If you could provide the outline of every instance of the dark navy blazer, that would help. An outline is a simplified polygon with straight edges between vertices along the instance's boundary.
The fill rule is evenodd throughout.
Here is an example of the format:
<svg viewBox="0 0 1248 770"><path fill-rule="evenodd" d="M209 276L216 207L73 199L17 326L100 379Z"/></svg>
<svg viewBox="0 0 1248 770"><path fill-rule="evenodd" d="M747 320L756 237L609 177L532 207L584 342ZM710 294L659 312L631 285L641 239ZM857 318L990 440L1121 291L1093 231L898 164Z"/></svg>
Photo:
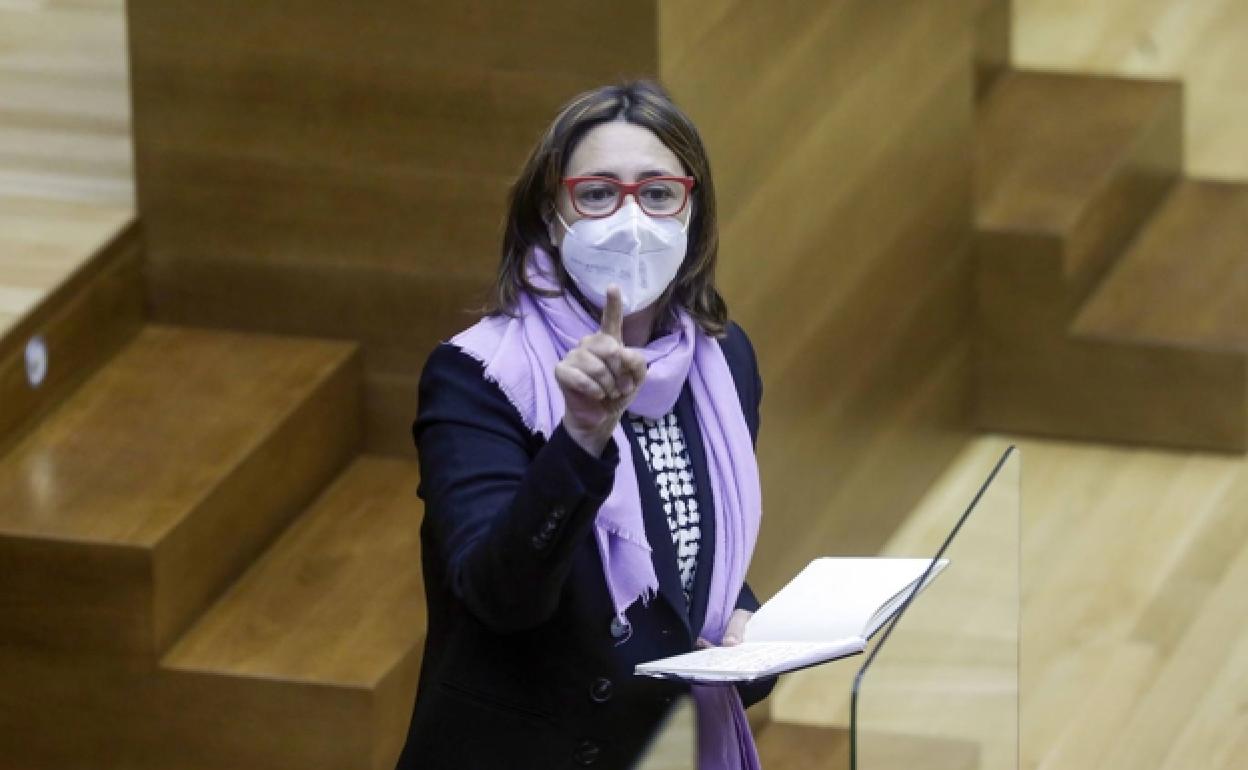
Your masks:
<svg viewBox="0 0 1248 770"><path fill-rule="evenodd" d="M637 663L692 650L705 616L715 538L714 515L702 517L701 545L691 601L686 602L680 584L674 547L659 496L632 431L627 431L639 482L645 527L661 589L647 607L636 601L627 612L631 633L616 625L591 524L610 491L620 454L613 438L599 458L583 450L560 425L547 440L529 431L500 388L484 378L481 364L452 345L441 344L430 354L420 381L418 414L412 428L422 467L419 493L426 503L421 535L428 627L417 695L406 741L397 769L632 767L665 719L676 695L689 690L687 684L633 675ZM762 385L754 352L744 332L733 323L721 341L752 437L757 438ZM706 461L688 382L675 406L692 461L700 511L713 512ZM775 678L737 686L747 706L768 696ZM760 605L748 586L743 584L736 607L754 610Z"/></svg>

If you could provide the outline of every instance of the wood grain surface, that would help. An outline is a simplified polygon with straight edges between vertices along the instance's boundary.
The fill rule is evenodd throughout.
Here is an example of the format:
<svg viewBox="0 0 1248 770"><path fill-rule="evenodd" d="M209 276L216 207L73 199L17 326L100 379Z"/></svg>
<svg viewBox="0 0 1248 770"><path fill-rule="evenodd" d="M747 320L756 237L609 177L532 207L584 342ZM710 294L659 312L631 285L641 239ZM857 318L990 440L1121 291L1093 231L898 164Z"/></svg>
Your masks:
<svg viewBox="0 0 1248 770"><path fill-rule="evenodd" d="M1186 179L1170 194L1162 207L1083 308L1073 325L1074 332L1102 338L1190 346L1198 349L1248 352L1248 184Z"/></svg>
<svg viewBox="0 0 1248 770"><path fill-rule="evenodd" d="M1225 344L1244 333L1235 325L1245 317L1236 304L1243 294L1243 229L1235 204L1243 194L1236 186L1181 183L1181 104L1178 83L1109 77L1015 72L999 77L978 112L976 154L976 422L981 428L1234 451L1248 449L1248 347ZM1188 290L1169 292L1167 273ZM1131 288L1152 280L1151 295ZM1164 324L1187 332L1155 333Z"/></svg>
<svg viewBox="0 0 1248 770"><path fill-rule="evenodd" d="M1203 178L1248 180L1248 145L1242 138L1248 134L1248 91L1244 73L1248 71L1248 53L1242 42L1248 35L1248 7L1240 0L1203 0L1197 4L1181 0L1101 0L1093 4L1076 0L1014 0L1013 58L1015 66L1082 73L1181 78L1187 86L1185 101L1185 172Z"/></svg>
<svg viewBox="0 0 1248 770"><path fill-rule="evenodd" d="M6 334L125 227L135 213L123 0L64 2L54 0L0 2L0 335Z"/></svg>
<svg viewBox="0 0 1248 770"><path fill-rule="evenodd" d="M1179 769L1229 770L1242 764L1244 717L1236 705L1248 671L1248 643L1240 610L1248 556L1248 458L1220 455L988 435L975 439L937 481L886 550L909 546L946 527L951 511L969 496L1007 442L1020 446L1022 462L1020 689L1022 768ZM784 677L774 695L773 716L777 721L830 726L843 725L847 690L829 685L838 678L824 667ZM965 729L990 722L998 716L984 678L971 668L961 674L964 695L947 699ZM920 672L941 658L919 648L909 660ZM965 617L966 607L954 603L930 609L953 618ZM980 603L994 594L994 581L985 578L980 592L964 597ZM1003 554L996 567L1005 579L1018 564ZM1000 657L984 654L979 670L991 676ZM924 754L913 754L907 767L926 760Z"/></svg>
<svg viewBox="0 0 1248 770"><path fill-rule="evenodd" d="M124 650L139 654L159 653L228 581L232 580L358 448L358 359L352 346L337 343L149 325L5 454L0 473L0 545L13 574L3 587L9 611L0 616L6 633L54 647Z"/></svg>
<svg viewBox="0 0 1248 770"><path fill-rule="evenodd" d="M1154 441L1148 412L1233 445L1247 435L1242 184L1176 176L1247 177L1244 12L1238 0L1074 3L994 0L926 1L547 3L539 11L493 0L454 5L386 0L369 11L318 0L296 15L276 0L198 4L177 0L0 0L0 335L0 561L5 573L0 620L0 753L23 767L265 767L392 767L410 714L423 634L410 425L424 352L468 323L496 264L504 190L554 109L577 91L628 75L660 75L700 126L716 169L722 219L721 286L759 353L766 390L760 451L767 509L750 580L764 599L815 554L876 553L933 530L1006 437L972 438L975 303L997 304L1012 373L1035 401L1067 403L1071 434L1102 437L1123 414ZM1240 611L1248 566L1248 467L1242 457L1013 437L1024 448L1021 724L1023 768L1236 768L1248 747L1242 705L1248 662ZM843 692L806 672L788 678L751 717L767 767L844 767ZM983 668L959 667L968 691L956 700L975 729L886 735L896 761L959 769L998 752L980 739L1001 718L1002 639L977 646ZM50 330L73 374L35 398L21 389L20 346L33 330ZM1017 65L1183 79L1183 86L1039 75L1031 92L1000 90L1008 57ZM1049 113L1077 87L1070 128L1083 142L1064 171L1042 143L1063 126ZM687 765L691 712L673 719L668 767ZM1008 141L986 154L976 134L976 99ZM977 278L976 258L1009 253L1001 274ZM1032 373L1094 373L1078 390ZM129 72L133 69L137 166L132 165ZM1194 372L1221 383L1205 392L1177 376ZM143 229L131 227L136 170ZM1122 397L1123 381L1151 383Z"/></svg>
<svg viewBox="0 0 1248 770"><path fill-rule="evenodd" d="M878 3L853 1L824 4L715 3L706 9L676 2L661 6L662 75L697 123L714 161L722 222L719 279L735 317L752 337L760 359L765 390L760 451L767 509L750 579L764 592L772 592L815 553L872 553L965 438L970 292L971 160L976 4Z"/></svg>
<svg viewBox="0 0 1248 770"><path fill-rule="evenodd" d="M506 189L558 107L578 92L625 76L654 74L658 54L654 4L553 2L522 10L498 0L454 4L390 1L372 4L366 13L337 2L316 2L293 14L278 0L216 4L138 0L128 4L138 192L152 272L149 298L157 320L354 339L363 347L367 447L375 451L414 457L409 428L415 413L416 375L431 347L475 321L499 261ZM609 33L611 45L581 30Z"/></svg>

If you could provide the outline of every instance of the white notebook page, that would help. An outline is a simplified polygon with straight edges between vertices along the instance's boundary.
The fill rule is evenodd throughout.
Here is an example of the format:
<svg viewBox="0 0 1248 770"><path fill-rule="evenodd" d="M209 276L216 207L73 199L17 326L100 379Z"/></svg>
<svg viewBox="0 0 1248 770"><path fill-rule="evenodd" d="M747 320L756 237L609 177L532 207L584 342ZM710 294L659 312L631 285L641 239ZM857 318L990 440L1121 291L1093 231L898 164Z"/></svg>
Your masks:
<svg viewBox="0 0 1248 770"><path fill-rule="evenodd" d="M890 599L917 580L932 560L924 558L841 558L825 557L813 561L753 615L745 630L744 642L780 641L833 641L861 636L874 613Z"/></svg>

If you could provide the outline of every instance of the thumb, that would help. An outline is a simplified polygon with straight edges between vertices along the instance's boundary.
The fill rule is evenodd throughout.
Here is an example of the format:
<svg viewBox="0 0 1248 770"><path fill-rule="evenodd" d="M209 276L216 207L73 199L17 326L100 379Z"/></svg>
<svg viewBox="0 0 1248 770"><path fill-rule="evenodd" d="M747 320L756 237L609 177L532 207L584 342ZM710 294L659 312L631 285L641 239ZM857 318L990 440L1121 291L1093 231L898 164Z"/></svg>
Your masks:
<svg viewBox="0 0 1248 770"><path fill-rule="evenodd" d="M732 614L726 628L722 642L724 646L730 646L740 644L744 638L745 627L752 616L752 612L745 610L737 609Z"/></svg>

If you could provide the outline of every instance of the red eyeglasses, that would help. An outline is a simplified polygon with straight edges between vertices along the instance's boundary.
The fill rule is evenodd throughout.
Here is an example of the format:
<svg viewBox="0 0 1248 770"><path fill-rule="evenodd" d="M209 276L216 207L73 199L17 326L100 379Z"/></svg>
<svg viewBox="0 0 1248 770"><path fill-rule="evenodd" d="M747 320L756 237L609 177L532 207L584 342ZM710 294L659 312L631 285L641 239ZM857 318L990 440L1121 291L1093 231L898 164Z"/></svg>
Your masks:
<svg viewBox="0 0 1248 770"><path fill-rule="evenodd" d="M696 181L691 177L659 176L646 178L635 183L625 183L609 177L585 176L564 178L563 183L567 188L574 209L583 217L598 218L609 216L617 211L623 204L625 197L631 194L645 213L657 217L675 216L683 211L688 202L690 192Z"/></svg>

